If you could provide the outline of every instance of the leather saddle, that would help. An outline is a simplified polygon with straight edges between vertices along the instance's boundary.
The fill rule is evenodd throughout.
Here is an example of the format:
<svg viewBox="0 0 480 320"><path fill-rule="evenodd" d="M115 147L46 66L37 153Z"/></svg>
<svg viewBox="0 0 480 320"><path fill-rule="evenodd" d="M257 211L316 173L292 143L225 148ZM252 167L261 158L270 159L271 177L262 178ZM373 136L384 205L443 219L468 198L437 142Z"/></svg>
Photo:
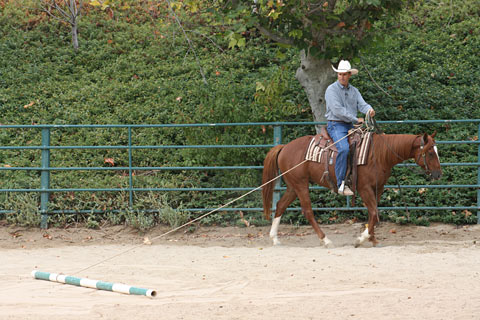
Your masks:
<svg viewBox="0 0 480 320"><path fill-rule="evenodd" d="M329 186L332 191L337 192L337 187L329 173L329 167L334 165L338 152L337 147L333 144L333 140L329 135L324 125L321 129L319 134L315 135L306 151L305 159L325 164L325 170L322 179L326 179ZM361 148L362 140L365 136L365 132L361 130L358 130L348 137L349 145L349 153L347 162L346 183L355 193L357 184L357 175L358 157L357 155ZM355 203L355 196L353 196L352 203Z"/></svg>

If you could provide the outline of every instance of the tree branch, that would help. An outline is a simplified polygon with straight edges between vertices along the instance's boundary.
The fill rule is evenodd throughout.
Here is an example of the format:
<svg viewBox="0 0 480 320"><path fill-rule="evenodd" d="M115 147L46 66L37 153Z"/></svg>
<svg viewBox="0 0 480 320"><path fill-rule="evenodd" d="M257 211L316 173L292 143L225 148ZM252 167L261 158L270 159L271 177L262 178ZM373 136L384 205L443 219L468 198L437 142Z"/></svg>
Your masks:
<svg viewBox="0 0 480 320"><path fill-rule="evenodd" d="M187 32L191 32L201 36L207 39L218 49L223 53L225 52L214 40L204 34L201 33L194 30L186 30Z"/></svg>
<svg viewBox="0 0 480 320"><path fill-rule="evenodd" d="M260 25L258 25L256 26L263 35L277 42L290 45L293 45L294 43L293 39L289 38L285 38L276 34L270 30Z"/></svg>
<svg viewBox="0 0 480 320"><path fill-rule="evenodd" d="M71 26L72 40L73 46L76 51L78 48L78 20L81 13L82 4L82 0L78 0L79 4L77 7L77 0L63 0L58 2L54 0L39 0L40 6L49 16L62 22L66 22ZM51 9L55 9L57 12L53 13ZM66 10L62 9L62 5L66 7Z"/></svg>
<svg viewBox="0 0 480 320"><path fill-rule="evenodd" d="M80 14L80 11L82 7L82 1L79 1L79 7L78 9L75 0L70 3L65 0L64 1L65 6L68 8L68 13L64 10L54 1L41 0L40 2L42 3L41 7L47 14L56 19L65 22L70 23L68 24L73 25ZM51 12L52 7L60 13L60 17ZM73 5L74 7L69 6Z"/></svg>
<svg viewBox="0 0 480 320"><path fill-rule="evenodd" d="M73 16L74 14L72 10L71 5L73 3L69 2L71 3L67 2L70 0L64 0L64 4L68 9L70 13L69 17L70 16ZM59 8L59 7L56 3L57 9Z"/></svg>
<svg viewBox="0 0 480 320"><path fill-rule="evenodd" d="M47 2L48 1L42 0L41 1L42 4L41 7L47 14L53 18L63 22L71 23L70 22L64 19L57 16L50 11L52 10L50 9L55 8L52 4ZM62 15L63 17L63 14Z"/></svg>
<svg viewBox="0 0 480 320"><path fill-rule="evenodd" d="M330 29L320 29L319 32L320 34L325 33L323 34L334 35L351 34L359 36L359 32L362 33L363 33L363 28L359 29L345 29L343 28L341 29L334 30Z"/></svg>
<svg viewBox="0 0 480 320"><path fill-rule="evenodd" d="M69 16L57 3L53 1L53 7L60 12L62 16L68 19L69 17ZM69 23L72 23L68 20L63 20Z"/></svg>
<svg viewBox="0 0 480 320"><path fill-rule="evenodd" d="M170 1L171 0L166 0L167 3L171 12L175 19L175 20L182 31L183 33L190 50L194 53L195 58L199 67L199 70L202 77L203 81L206 85L209 85L207 81L198 57L196 52L194 48L192 42L188 36L185 29L183 28L182 24L179 19L172 7Z"/></svg>
<svg viewBox="0 0 480 320"><path fill-rule="evenodd" d="M317 6L306 13L307 17L308 16L315 14L317 11L325 9L324 8L322 4L318 4Z"/></svg>

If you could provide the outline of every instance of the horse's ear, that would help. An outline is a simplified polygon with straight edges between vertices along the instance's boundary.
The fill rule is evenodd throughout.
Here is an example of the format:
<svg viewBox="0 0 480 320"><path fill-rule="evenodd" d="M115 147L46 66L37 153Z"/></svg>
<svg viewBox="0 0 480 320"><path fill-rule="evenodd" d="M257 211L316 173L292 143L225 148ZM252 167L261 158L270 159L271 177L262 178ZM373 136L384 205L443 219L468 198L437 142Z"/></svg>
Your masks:
<svg viewBox="0 0 480 320"><path fill-rule="evenodd" d="M424 133L423 140L424 144L427 144L428 142L428 134L426 133Z"/></svg>
<svg viewBox="0 0 480 320"><path fill-rule="evenodd" d="M437 131L435 130L433 134L431 136L433 139L436 135Z"/></svg>

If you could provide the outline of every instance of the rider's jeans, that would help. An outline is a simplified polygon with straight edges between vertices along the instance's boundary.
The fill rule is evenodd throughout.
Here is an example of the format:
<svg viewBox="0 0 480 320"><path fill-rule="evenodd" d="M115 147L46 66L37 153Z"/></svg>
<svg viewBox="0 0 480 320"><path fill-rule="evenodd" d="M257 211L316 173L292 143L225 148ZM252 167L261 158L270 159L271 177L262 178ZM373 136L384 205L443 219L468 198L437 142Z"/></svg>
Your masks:
<svg viewBox="0 0 480 320"><path fill-rule="evenodd" d="M349 148L348 138L341 139L348 134L348 130L352 129L353 125L350 123L327 121L327 130L330 136L336 144L336 146L338 153L336 160L335 169L335 173L337 180L337 186L340 187L341 183L345 180L345 176L347 167L347 160L348 156Z"/></svg>

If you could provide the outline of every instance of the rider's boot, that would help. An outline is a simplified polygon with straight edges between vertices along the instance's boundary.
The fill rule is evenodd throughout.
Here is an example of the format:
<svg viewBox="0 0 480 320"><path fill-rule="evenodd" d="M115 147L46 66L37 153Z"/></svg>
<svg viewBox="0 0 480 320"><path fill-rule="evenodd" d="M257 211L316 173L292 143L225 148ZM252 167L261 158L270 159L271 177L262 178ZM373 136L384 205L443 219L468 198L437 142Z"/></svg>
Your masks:
<svg viewBox="0 0 480 320"><path fill-rule="evenodd" d="M338 189L338 194L347 196L351 196L355 194L353 192L346 184L345 186L345 181L342 181L342 182L339 188Z"/></svg>

